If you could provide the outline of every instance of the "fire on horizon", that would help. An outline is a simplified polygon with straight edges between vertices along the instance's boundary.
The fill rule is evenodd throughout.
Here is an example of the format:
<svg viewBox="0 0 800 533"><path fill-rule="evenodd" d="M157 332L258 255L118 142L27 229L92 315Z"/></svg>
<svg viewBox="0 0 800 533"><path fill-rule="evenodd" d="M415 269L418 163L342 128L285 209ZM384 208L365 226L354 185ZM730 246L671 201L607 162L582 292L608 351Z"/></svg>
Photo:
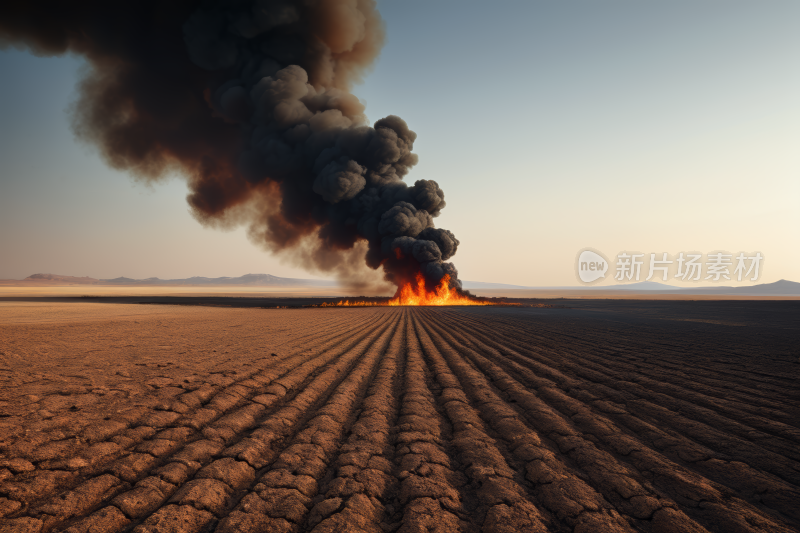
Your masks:
<svg viewBox="0 0 800 533"><path fill-rule="evenodd" d="M354 300L344 300L331 304L323 303L318 307L358 307L381 306L480 306L497 305L493 303L477 299L451 286L449 275L445 275L433 290L428 289L423 275L419 272L414 283L407 282L399 287L394 297L386 301Z"/></svg>

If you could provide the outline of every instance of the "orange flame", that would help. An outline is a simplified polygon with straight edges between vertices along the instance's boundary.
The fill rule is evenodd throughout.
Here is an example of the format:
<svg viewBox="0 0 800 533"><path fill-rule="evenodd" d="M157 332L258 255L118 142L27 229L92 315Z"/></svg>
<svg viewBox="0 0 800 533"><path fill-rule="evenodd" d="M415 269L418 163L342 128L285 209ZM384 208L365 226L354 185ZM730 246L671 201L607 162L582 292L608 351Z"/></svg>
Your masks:
<svg viewBox="0 0 800 533"><path fill-rule="evenodd" d="M398 293L388 303L389 306L430 306L453 305L490 305L487 303L475 300L458 292L457 290L449 288L450 276L446 274L433 291L427 291L424 278L421 273L417 273L416 278L416 287L411 283L407 283L398 289Z"/></svg>
<svg viewBox="0 0 800 533"><path fill-rule="evenodd" d="M321 307L334 306L433 306L456 305L491 305L493 303L476 300L460 293L455 289L449 288L450 277L446 274L433 291L428 291L425 285L425 279L421 273L416 274L416 284L406 283L401 287L399 287L395 297L387 302L353 301L346 300L330 304L326 303L320 304Z"/></svg>

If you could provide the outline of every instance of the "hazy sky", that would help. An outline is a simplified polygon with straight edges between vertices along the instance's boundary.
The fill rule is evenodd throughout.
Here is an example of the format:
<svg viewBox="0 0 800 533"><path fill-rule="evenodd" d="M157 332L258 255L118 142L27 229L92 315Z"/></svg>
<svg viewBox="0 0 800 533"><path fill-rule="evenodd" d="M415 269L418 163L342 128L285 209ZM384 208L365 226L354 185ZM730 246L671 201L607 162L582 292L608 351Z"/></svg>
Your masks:
<svg viewBox="0 0 800 533"><path fill-rule="evenodd" d="M800 46L799 2L593 1L580 2L378 2L388 30L387 43L371 75L353 92L365 101L370 120L397 113L419 134L415 147L421 161L406 179L435 179L446 192L447 207L435 223L453 231L462 243L454 259L462 279L538 286L575 284L574 263L577 251L590 246L613 258L619 251L664 252L760 251L766 259L761 282L800 278ZM106 167L92 148L73 139L68 114L82 66L80 57L36 58L23 51L4 50L0 60L0 278L23 278L36 272L98 277L144 277L234 276L256 272L295 277L314 277L261 251L247 240L244 229L227 232L202 228L188 213L185 184L178 178L150 188Z"/></svg>

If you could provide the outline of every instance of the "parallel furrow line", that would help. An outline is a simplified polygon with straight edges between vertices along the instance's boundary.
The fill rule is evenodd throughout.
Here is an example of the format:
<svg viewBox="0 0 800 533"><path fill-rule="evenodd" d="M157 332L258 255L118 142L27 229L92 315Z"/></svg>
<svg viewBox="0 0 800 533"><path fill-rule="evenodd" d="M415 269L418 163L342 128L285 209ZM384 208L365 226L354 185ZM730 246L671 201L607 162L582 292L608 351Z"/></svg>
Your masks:
<svg viewBox="0 0 800 533"><path fill-rule="evenodd" d="M548 376L564 388L572 387L582 382L591 383L594 387L614 390L622 397L629 411L658 422L667 424L711 449L717 449L727 457L736 457L795 485L800 485L800 464L779 452L792 447L788 442L773 446L768 439L762 438L754 442L747 440L765 434L725 417L717 416L682 399L651 392L637 383L629 382L621 383L613 377L602 379L585 365L575 361L562 360L561 364L569 368L580 381L575 380L539 361L530 346L519 343L512 338L504 338L500 344L517 348L516 357L522 356L525 360L522 364ZM710 419L714 420L730 432L726 433L706 423ZM481 338L488 339L496 335L486 332L481 334ZM736 434L746 434L745 439Z"/></svg>
<svg viewBox="0 0 800 533"><path fill-rule="evenodd" d="M517 413L494 391L484 375L463 359L463 351L457 353L444 337L429 328L430 315L426 313L426 321L420 328L421 341L429 356L440 360L436 366L437 376L450 386L447 406L455 415L464 420L465 431L476 432L485 422L502 438L512 455L525 464L526 478L532 484L535 500L572 531L615 532L633 531L631 525L602 495L576 475L549 449L536 432L524 424ZM470 455L491 454L482 460L487 464L478 471L479 475L510 476L509 468L501 469L505 462L494 446L489 446L489 440L485 433L481 441L465 441L464 453ZM493 498L515 501L507 495L515 493L505 486L509 480L502 484L487 485ZM463 392L458 382L463 383Z"/></svg>
<svg viewBox="0 0 800 533"><path fill-rule="evenodd" d="M34 516L42 520L46 531L62 523L85 515L101 503L126 490L131 484L139 482L147 484L146 474L162 464L170 473L165 476L179 480L190 475L202 466L225 443L241 437L240 432L256 425L268 412L297 394L302 384L324 367L387 324L386 319L360 329L358 337L340 340L321 352L310 356L302 355L283 359L273 367L262 372L258 377L259 390L237 385L241 390L229 387L224 394L219 394L205 407L194 412L200 416L185 416L163 424L166 428L158 432L152 426L143 426L148 431L140 433L135 451L110 464L103 470L106 474L88 481L38 508ZM125 509L127 516L135 518L149 509L145 502L136 502ZM134 489L134 500L144 494L151 500L167 489L155 490L147 487L140 490ZM107 486L103 491L91 490L97 497L87 500L84 495L90 487L97 483L94 479L102 479ZM124 499L124 494L117 499Z"/></svg>
<svg viewBox="0 0 800 533"><path fill-rule="evenodd" d="M390 344L387 354L382 361L374 382L370 386L358 419L349 432L346 444L342 446L334 465L335 471L326 476L331 478L322 489L323 499L313 506L303 528L318 533L330 533L342 531L357 531L383 533L381 525L394 510L388 500L389 495L396 491L397 481L393 474L394 451L392 433L398 415L399 377L402 373L402 358L406 349L405 334L408 313L404 311L402 323Z"/></svg>
<svg viewBox="0 0 800 533"><path fill-rule="evenodd" d="M287 414L304 418L303 429L291 439L289 446L278 453L269 454L276 459L271 464L262 466L256 476L258 481L238 502L232 501L236 506L220 523L216 530L221 533L257 532L268 527L270 531L281 532L297 531L304 522L318 492L321 479L334 455L340 447L346 431L355 418L356 409L363 400L370 382L375 375L391 341L398 334L397 323L402 315L395 311L392 326L383 331L377 341L364 348L364 352L354 356L350 365L353 369L345 379L337 369L331 369L317 386L321 389L327 385L323 406L319 409L316 404L322 405L322 399L313 400L314 386L308 387L309 402L302 411ZM267 431L277 432L287 425L284 420L277 420ZM262 463L267 456L262 456L257 462ZM250 466L259 466L250 460Z"/></svg>
<svg viewBox="0 0 800 533"><path fill-rule="evenodd" d="M447 451L446 442L450 428L436 408L435 399L427 384L425 365L417 337L411 327L407 327L405 332L406 344L406 357L399 417L397 421L395 444L396 466L394 474L400 485L393 505L397 512L391 518L394 525L400 524L398 533L435 532L475 532L470 506L464 503L466 478L459 470L459 465ZM413 311L409 309L409 314L413 317Z"/></svg>
<svg viewBox="0 0 800 533"><path fill-rule="evenodd" d="M677 502L693 501L706 504L705 514L710 516L703 522L728 521L731 528L741 526L735 521L746 515L752 524L758 524L762 531L780 531L786 528L767 515L742 501L737 501L724 492L720 492L695 474L690 473L643 445L639 440L620 431L611 420L594 412L581 402L566 395L557 388L556 384L536 375L530 370L509 359L509 352L498 352L488 346L481 347L486 357L464 344L452 342L461 352L466 354L515 402L534 425L550 424L550 438L556 442L564 453L581 456L581 467L596 472L595 481L600 484L607 477L612 480L614 476L603 472L607 465L615 467L621 464L609 465L608 458L617 463L610 455L605 461L589 447L576 447L574 426L603 444L606 450L618 455L622 465L630 462L635 468L627 468L629 475L648 471L648 461L654 468L650 468L657 486ZM569 418L561 420L542 399L548 401ZM458 330L457 334L462 338L479 337L479 334ZM789 501L793 496L782 496L780 489L772 499ZM622 495L622 490L612 484L614 490ZM552 417L541 418L548 412L554 413ZM784 505L778 505L779 510L790 510ZM538 391L539 397L528 390ZM508 373L501 368L508 368ZM787 485L785 489L793 489Z"/></svg>

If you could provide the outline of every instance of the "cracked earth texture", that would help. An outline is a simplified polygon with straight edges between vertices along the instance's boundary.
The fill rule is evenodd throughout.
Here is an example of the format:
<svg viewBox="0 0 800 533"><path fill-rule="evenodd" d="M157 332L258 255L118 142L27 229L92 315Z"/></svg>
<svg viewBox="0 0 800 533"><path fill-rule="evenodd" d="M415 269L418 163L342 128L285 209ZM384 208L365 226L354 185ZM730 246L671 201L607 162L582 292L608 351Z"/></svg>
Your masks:
<svg viewBox="0 0 800 533"><path fill-rule="evenodd" d="M689 302L676 303L638 303L569 309L475 308L248 309L104 304L0 303L0 532L364 532L785 532L800 531L800 406L798 391L800 308L795 303Z"/></svg>

